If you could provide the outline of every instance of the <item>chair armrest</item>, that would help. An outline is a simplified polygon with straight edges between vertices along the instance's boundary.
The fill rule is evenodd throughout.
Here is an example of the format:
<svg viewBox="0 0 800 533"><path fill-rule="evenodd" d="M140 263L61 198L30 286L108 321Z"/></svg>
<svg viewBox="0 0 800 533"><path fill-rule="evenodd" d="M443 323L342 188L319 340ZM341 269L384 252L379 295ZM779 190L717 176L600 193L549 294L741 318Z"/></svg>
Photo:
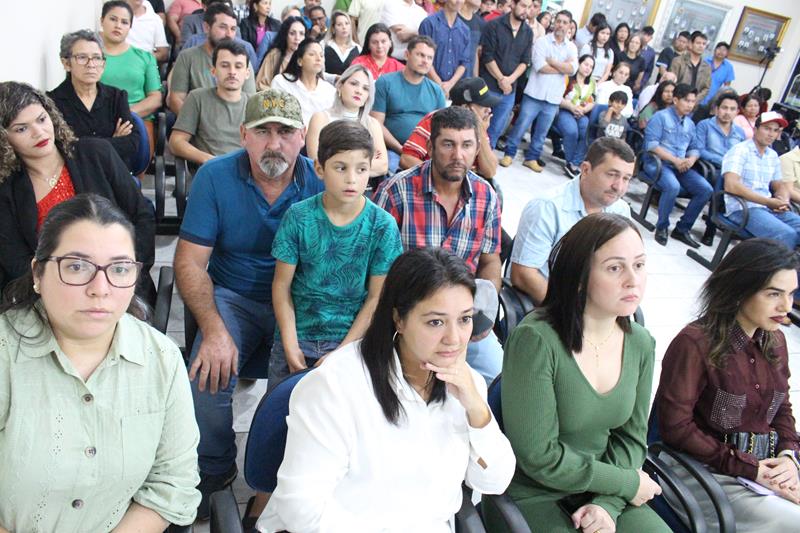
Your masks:
<svg viewBox="0 0 800 533"><path fill-rule="evenodd" d="M159 111L156 116L157 119L156 126L155 153L157 155L163 156L166 148L167 126L167 120L165 111Z"/></svg>
<svg viewBox="0 0 800 533"><path fill-rule="evenodd" d="M166 188L166 167L163 155L156 155L155 158L154 181L155 199L155 216L157 223L163 220L165 216Z"/></svg>
<svg viewBox="0 0 800 533"><path fill-rule="evenodd" d="M456 530L460 533L486 533L481 517L471 500L472 490L464 484L462 484L462 505L455 517L456 521Z"/></svg>
<svg viewBox="0 0 800 533"><path fill-rule="evenodd" d="M736 529L734 514L726 494L717 481L703 464L686 454L676 450L659 441L649 445L648 451L656 456L661 453L665 453L683 467L702 486L712 503L717 513L721 533L735 533Z"/></svg>
<svg viewBox="0 0 800 533"><path fill-rule="evenodd" d="M175 277L173 268L168 266L161 266L159 272L159 278L156 301L153 314L152 325L162 333L166 334L171 307Z"/></svg>
<svg viewBox="0 0 800 533"><path fill-rule="evenodd" d="M749 219L749 207L746 201L741 197L723 190L718 190L713 193L712 200L712 222L718 226L728 228L738 233L744 232ZM742 219L738 224L732 221L730 221L728 217L724 217L722 210L724 208L726 195L732 198L739 203L742 213Z"/></svg>
<svg viewBox="0 0 800 533"><path fill-rule="evenodd" d="M696 499L686 486L665 463L654 454L648 453L643 466L643 470L651 476L656 476L657 480L661 485L665 484L679 500L687 516L690 530L694 533L704 533L708 530L703 511Z"/></svg>
<svg viewBox="0 0 800 533"><path fill-rule="evenodd" d="M641 181L647 184L657 185L662 172L663 163L661 159L646 149L644 147L637 155L636 159L635 176ZM648 158L652 160L656 167L655 175L651 177L644 171L645 162ZM643 175L646 179L641 179Z"/></svg>
<svg viewBox="0 0 800 533"><path fill-rule="evenodd" d="M482 495L482 505L491 505L497 510L504 522L509 533L531 533L531 530L521 512L515 503L507 493L497 495Z"/></svg>
<svg viewBox="0 0 800 533"><path fill-rule="evenodd" d="M209 529L210 533L244 533L236 501L232 489L229 487L223 490L213 493L210 497L210 518Z"/></svg>
<svg viewBox="0 0 800 533"><path fill-rule="evenodd" d="M190 174L188 168L188 164L186 160L175 155L175 179L176 177L175 194L177 211L179 219L182 219L185 212L187 198L189 186Z"/></svg>

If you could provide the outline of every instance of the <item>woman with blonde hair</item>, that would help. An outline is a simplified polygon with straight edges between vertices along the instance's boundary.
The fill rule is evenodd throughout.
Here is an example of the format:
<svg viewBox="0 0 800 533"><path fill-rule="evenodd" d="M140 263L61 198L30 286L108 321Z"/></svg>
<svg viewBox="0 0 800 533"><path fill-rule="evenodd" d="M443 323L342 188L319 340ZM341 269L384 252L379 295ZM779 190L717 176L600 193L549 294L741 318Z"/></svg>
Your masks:
<svg viewBox="0 0 800 533"><path fill-rule="evenodd" d="M319 111L313 114L308 126L306 136L306 143L307 155L313 159L317 157L320 131L330 122L340 119L347 119L359 121L367 128L373 138L374 152L370 176L380 176L386 174L388 170L388 158L381 125L369 114L374 101L374 81L368 69L363 65L351 65L341 76L336 84L337 93L333 105L330 109Z"/></svg>
<svg viewBox="0 0 800 533"><path fill-rule="evenodd" d="M329 74L340 75L349 67L352 62L360 53L360 49L357 43L353 40L352 23L349 15L344 12L336 9L331 16L330 26L325 41L325 71Z"/></svg>

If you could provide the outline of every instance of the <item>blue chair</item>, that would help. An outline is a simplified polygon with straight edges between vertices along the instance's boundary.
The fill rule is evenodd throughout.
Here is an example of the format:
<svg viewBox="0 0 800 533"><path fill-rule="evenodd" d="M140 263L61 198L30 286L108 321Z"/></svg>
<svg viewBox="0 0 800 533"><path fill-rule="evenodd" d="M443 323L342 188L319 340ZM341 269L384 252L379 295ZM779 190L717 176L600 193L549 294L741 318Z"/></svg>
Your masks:
<svg viewBox="0 0 800 533"><path fill-rule="evenodd" d="M140 140L137 154L133 162L133 168L131 169L131 173L136 176L147 170L150 163L150 159L148 135L143 119L135 113L131 112L132 122L133 126L137 132Z"/></svg>
<svg viewBox="0 0 800 533"><path fill-rule="evenodd" d="M663 443L660 435L657 410L654 403L648 423L648 455L652 460L656 460L663 465L659 458L661 454L668 456L683 467L703 488L714 507L718 517L720 533L735 533L736 529L734 514L727 497L720 485L704 465L687 454L676 450ZM691 495L679 479L675 478L678 483L670 487L681 502L689 520L688 528L671 508L663 496L656 497L651 504L656 511L674 531L701 533L707 530L704 516L697 502Z"/></svg>

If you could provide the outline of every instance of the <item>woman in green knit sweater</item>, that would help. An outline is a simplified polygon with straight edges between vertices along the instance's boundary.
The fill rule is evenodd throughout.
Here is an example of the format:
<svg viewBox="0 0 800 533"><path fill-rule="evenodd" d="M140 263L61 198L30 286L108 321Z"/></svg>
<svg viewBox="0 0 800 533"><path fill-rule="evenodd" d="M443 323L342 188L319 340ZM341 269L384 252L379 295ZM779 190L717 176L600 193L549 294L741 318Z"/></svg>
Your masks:
<svg viewBox="0 0 800 533"><path fill-rule="evenodd" d="M507 343L503 368L502 407L505 430L517 458L517 470L508 492L521 510L533 532L568 532L598 533L629 532L666 533L670 530L645 503L661 492L660 487L641 470L646 453L646 432L654 362L654 340L645 329L629 320L643 297L646 281L644 245L637 229L627 217L599 212L583 218L558 242L551 255L548 291L541 310L526 317L512 333ZM491 532L504 530L490 505L485 509ZM572 495L571 505L559 505L559 500Z"/></svg>

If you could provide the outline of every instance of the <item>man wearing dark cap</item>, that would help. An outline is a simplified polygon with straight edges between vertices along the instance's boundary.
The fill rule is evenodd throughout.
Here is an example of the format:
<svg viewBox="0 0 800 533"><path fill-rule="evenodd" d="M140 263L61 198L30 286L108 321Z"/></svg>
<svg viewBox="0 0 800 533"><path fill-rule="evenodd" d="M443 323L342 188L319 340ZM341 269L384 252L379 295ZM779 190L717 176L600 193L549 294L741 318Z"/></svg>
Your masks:
<svg viewBox="0 0 800 533"><path fill-rule="evenodd" d="M275 263L271 252L272 242L284 213L293 204L323 191L323 183L315 174L311 160L300 155L305 136L300 105L294 96L278 90L269 89L249 97L240 131L243 149L209 160L197 171L181 228L174 261L178 290L200 328L190 352L190 373L196 416L201 435L198 449L202 499L198 511L198 518L207 518L209 495L230 484L237 476L235 435L232 426L231 398L238 376L266 378L275 322L271 294Z"/></svg>
<svg viewBox="0 0 800 533"><path fill-rule="evenodd" d="M796 248L800 242L800 217L790 209L790 191L782 179L781 167L778 154L770 147L789 123L778 112L770 111L761 114L756 120L753 138L736 145L727 152L722 161L722 171L725 191L741 197L747 202L749 215L745 229L756 237L767 237L780 241L791 249ZM738 223L742 220L743 214L740 204L734 199L726 196L726 211L731 219Z"/></svg>
<svg viewBox="0 0 800 533"><path fill-rule="evenodd" d="M487 131L492 117L491 109L500 102L501 98L491 93L484 80L478 77L470 77L458 81L451 90L450 94L452 105L464 107L472 111L476 116L480 131L478 151L472 168L474 172L486 179L492 179L496 172L498 161L492 149ZM428 143L430 138L431 122L434 111L426 115L417 125L408 139L404 144L399 164L399 168L403 170L416 166L429 159Z"/></svg>

